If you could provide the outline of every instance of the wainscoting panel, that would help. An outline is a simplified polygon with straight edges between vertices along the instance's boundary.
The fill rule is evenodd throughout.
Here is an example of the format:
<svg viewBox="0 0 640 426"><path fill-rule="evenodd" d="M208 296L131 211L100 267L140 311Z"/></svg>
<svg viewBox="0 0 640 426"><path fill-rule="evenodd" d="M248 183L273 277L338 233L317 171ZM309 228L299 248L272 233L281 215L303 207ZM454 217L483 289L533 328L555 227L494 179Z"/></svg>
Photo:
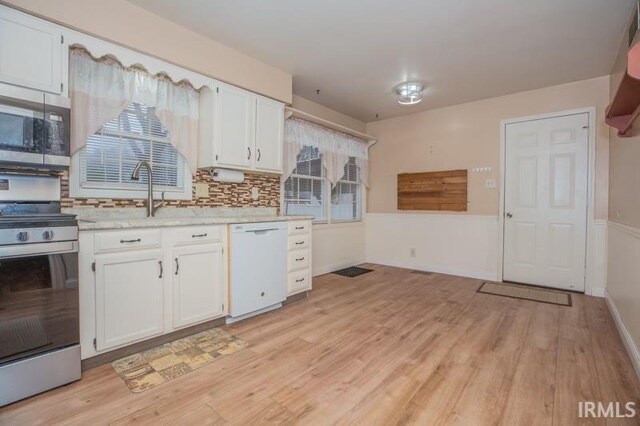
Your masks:
<svg viewBox="0 0 640 426"><path fill-rule="evenodd" d="M640 377L640 312L640 229L609 221L608 226L608 237L607 298L610 310L638 375Z"/></svg>
<svg viewBox="0 0 640 426"><path fill-rule="evenodd" d="M368 262L421 270L492 280L497 280L499 232L497 216L437 214L379 213L368 213L366 219L366 258Z"/></svg>
<svg viewBox="0 0 640 426"><path fill-rule="evenodd" d="M318 224L313 226L312 230L313 258L312 275L316 276L365 262L365 222L355 222L354 223Z"/></svg>

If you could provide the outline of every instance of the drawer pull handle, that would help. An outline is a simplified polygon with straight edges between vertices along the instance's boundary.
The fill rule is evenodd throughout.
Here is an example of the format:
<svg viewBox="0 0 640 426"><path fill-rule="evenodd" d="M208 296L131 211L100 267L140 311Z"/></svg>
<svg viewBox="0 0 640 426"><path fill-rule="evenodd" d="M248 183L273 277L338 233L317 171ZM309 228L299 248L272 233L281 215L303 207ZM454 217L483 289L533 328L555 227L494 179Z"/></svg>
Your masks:
<svg viewBox="0 0 640 426"><path fill-rule="evenodd" d="M192 238L197 238L206 237L207 235L207 233L202 233L204 234L194 234L193 233Z"/></svg>
<svg viewBox="0 0 640 426"><path fill-rule="evenodd" d="M296 258L295 261L302 261L306 258L302 257L300 258Z"/></svg>
<svg viewBox="0 0 640 426"><path fill-rule="evenodd" d="M302 282L306 279L302 278L301 279L297 279L296 282Z"/></svg>
<svg viewBox="0 0 640 426"><path fill-rule="evenodd" d="M158 261L160 267L160 271L159 278L162 278L163 276L163 265L162 261Z"/></svg>
<svg viewBox="0 0 640 426"><path fill-rule="evenodd" d="M128 243L132 243L141 242L141 239L139 238L137 239L127 240L121 239L120 242L122 244Z"/></svg>
<svg viewBox="0 0 640 426"><path fill-rule="evenodd" d="M304 228L304 226L299 226L294 228L296 229L294 230L303 230Z"/></svg>
<svg viewBox="0 0 640 426"><path fill-rule="evenodd" d="M175 273L175 275L177 275L179 274L179 260L177 256L175 259L176 268Z"/></svg>
<svg viewBox="0 0 640 426"><path fill-rule="evenodd" d="M296 245L300 245L304 244L304 241L300 241L295 243Z"/></svg>

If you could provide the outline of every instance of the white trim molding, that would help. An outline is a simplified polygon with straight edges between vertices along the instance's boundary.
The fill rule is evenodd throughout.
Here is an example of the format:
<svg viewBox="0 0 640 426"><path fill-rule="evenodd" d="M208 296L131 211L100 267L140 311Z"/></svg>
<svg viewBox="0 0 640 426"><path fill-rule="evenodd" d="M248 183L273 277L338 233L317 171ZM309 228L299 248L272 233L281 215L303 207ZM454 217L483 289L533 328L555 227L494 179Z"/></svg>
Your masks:
<svg viewBox="0 0 640 426"><path fill-rule="evenodd" d="M636 344L624 323L616 305L606 290L605 289L607 305L617 328L635 371L640 380L640 353L638 349L638 345Z"/></svg>
<svg viewBox="0 0 640 426"><path fill-rule="evenodd" d="M609 309L638 376L640 378L640 327L640 229L612 221L608 221L608 257L606 298Z"/></svg>
<svg viewBox="0 0 640 426"><path fill-rule="evenodd" d="M506 125L521 122L559 117L578 114L587 113L589 118L588 164L587 213L587 234L585 274L585 294L603 296L603 283L598 284L596 277L601 276L601 271L594 270L594 265L589 260L594 252L607 253L606 249L602 252L594 247L597 240L595 236L596 232L595 217L595 167L596 137L596 107L591 107L576 109L502 120L500 124L500 179L499 190L500 198L499 202L498 229L499 234L498 241L499 246L497 259L498 269L498 280L502 281L503 273L504 230L505 178L506 133Z"/></svg>
<svg viewBox="0 0 640 426"><path fill-rule="evenodd" d="M585 289L585 294L597 297L606 297L607 269L607 260L608 254L607 237L608 221L601 219L592 220L591 232L587 232L586 274Z"/></svg>
<svg viewBox="0 0 640 426"><path fill-rule="evenodd" d="M468 277L493 281L497 279L496 267L497 263L498 235L496 216L456 214L405 213L368 213L366 217L366 262Z"/></svg>

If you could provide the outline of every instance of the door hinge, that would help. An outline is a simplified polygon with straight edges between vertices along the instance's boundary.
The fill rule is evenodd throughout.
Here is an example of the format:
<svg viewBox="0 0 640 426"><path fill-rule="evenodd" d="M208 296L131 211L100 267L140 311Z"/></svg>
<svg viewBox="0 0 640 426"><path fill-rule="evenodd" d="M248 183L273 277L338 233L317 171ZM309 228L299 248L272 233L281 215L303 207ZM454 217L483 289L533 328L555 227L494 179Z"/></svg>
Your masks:
<svg viewBox="0 0 640 426"><path fill-rule="evenodd" d="M64 89L64 83L61 83L60 88L61 93Z"/></svg>
<svg viewBox="0 0 640 426"><path fill-rule="evenodd" d="M95 337L93 340L93 346L96 351L97 349L97 340Z"/></svg>
<svg viewBox="0 0 640 426"><path fill-rule="evenodd" d="M224 303L223 305L222 303L222 311L224 311L225 307Z"/></svg>
<svg viewBox="0 0 640 426"><path fill-rule="evenodd" d="M221 249L222 254L224 254L224 248Z"/></svg>
<svg viewBox="0 0 640 426"><path fill-rule="evenodd" d="M61 44L64 44L64 35L61 35Z"/></svg>
<svg viewBox="0 0 640 426"><path fill-rule="evenodd" d="M94 261L91 266L92 271L95 272L96 270L96 264Z"/></svg>
<svg viewBox="0 0 640 426"><path fill-rule="evenodd" d="M219 87L216 87L216 93L219 93Z"/></svg>

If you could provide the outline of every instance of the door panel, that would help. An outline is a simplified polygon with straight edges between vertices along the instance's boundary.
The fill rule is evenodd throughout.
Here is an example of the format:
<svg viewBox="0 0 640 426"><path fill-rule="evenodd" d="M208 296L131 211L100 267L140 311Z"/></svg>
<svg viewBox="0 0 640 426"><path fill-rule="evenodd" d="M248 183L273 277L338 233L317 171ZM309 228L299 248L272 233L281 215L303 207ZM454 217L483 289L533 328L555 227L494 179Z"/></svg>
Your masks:
<svg viewBox="0 0 640 426"><path fill-rule="evenodd" d="M62 54L61 31L58 26L4 7L0 9L0 81L29 88L59 94L62 90L62 67L61 58Z"/></svg>
<svg viewBox="0 0 640 426"><path fill-rule="evenodd" d="M587 214L588 134L588 113L508 124L505 129L505 206L503 280L584 291L584 278Z"/></svg>
<svg viewBox="0 0 640 426"><path fill-rule="evenodd" d="M283 122L284 124L283 108L283 104L268 99L258 98L256 105L256 169L277 172L282 172Z"/></svg>
<svg viewBox="0 0 640 426"><path fill-rule="evenodd" d="M225 293L222 243L216 243L181 247L173 249L173 267L172 271L173 283L173 324L175 328L189 325L222 316L224 312L223 306Z"/></svg>
<svg viewBox="0 0 640 426"><path fill-rule="evenodd" d="M100 255L96 256L96 335L97 351L144 339L163 333L163 323L164 311L163 306L164 295L163 283L163 250L145 250L143 251Z"/></svg>
<svg viewBox="0 0 640 426"><path fill-rule="evenodd" d="M254 123L254 109L255 99L252 94L243 90L225 86L220 86L215 98L215 137L217 164L224 166L250 168L254 161L255 155L253 151Z"/></svg>

